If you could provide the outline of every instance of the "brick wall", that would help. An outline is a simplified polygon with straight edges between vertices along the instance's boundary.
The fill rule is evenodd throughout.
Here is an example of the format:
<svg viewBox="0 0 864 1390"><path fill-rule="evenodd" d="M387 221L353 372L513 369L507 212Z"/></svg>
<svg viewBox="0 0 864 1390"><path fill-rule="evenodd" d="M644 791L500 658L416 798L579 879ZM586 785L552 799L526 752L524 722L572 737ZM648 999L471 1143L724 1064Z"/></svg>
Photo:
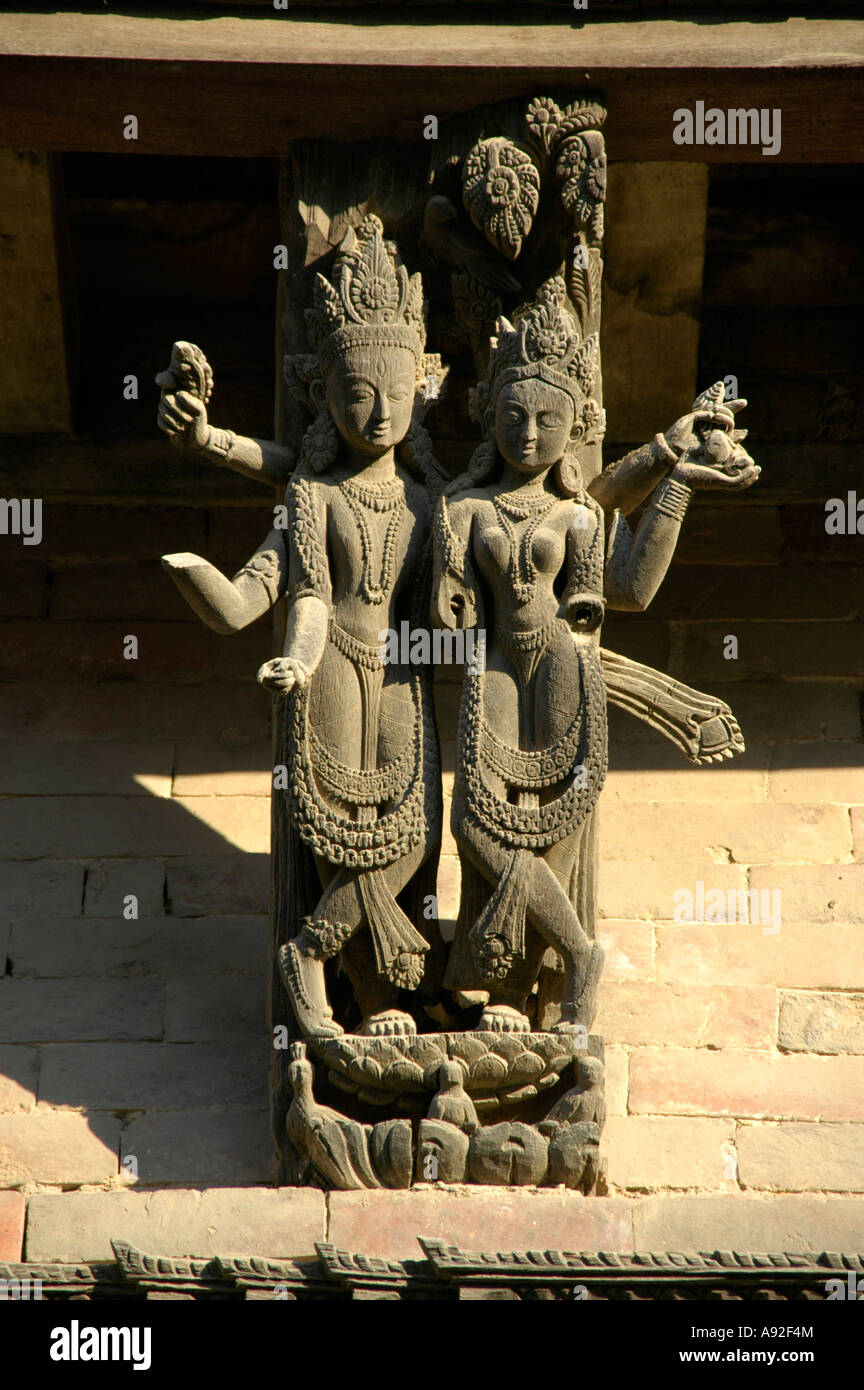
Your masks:
<svg viewBox="0 0 864 1390"><path fill-rule="evenodd" d="M850 182L843 172L759 169L718 172L710 188L699 383L736 373L762 478L752 492L718 505L703 494L688 519L674 568L646 618L615 617L606 632L607 644L648 659L688 682L729 700L749 745L745 756L718 768L694 770L625 717L613 718L612 772L601 810L601 902L610 954L599 1024L611 1047L615 1091L607 1142L615 1189L715 1192L712 1220L753 1194L787 1194L804 1223L818 1195L864 1190L864 884L862 693L864 686L864 538L825 534L825 500L862 486L861 349L854 326L863 288L844 207ZM782 924L688 925L674 922L674 892L699 882L719 888L767 889L782 894ZM692 1200L667 1205L666 1239L696 1238L701 1219ZM738 637L738 660L723 658L725 636Z"/></svg>
<svg viewBox="0 0 864 1390"><path fill-rule="evenodd" d="M270 1203L264 1019L269 772L268 701L253 679L271 644L267 622L232 638L217 638L194 621L157 562L163 551L197 550L232 572L265 533L270 496L147 440L153 403L145 387L126 413L105 385L104 342L141 343L131 367L146 383L178 334L200 341L225 364L211 413L216 421L263 434L273 366L262 359L272 331L271 285L237 253L251 220L267 243L264 185L223 189L217 160L186 220L187 243L159 202L191 197L190 184L104 201L91 165L72 162L69 171L72 248L82 288L81 441L28 443L46 503L42 546L1 538L0 729L0 1177L12 1223L21 1222L17 1192L30 1199L29 1254L105 1255L109 1234L166 1240L180 1253L220 1247L213 1229L231 1230L230 1246L291 1251ZM608 960L597 1027L607 1038L610 1117L605 1137L611 1196L578 1212L580 1248L861 1248L864 1175L864 763L860 704L864 687L864 540L824 533L825 500L862 484L859 310L847 177L830 172L756 169L711 177L699 386L735 372L763 479L743 498L694 502L669 579L647 615L613 615L604 642L730 701L747 738L747 754L717 769L695 770L643 726L613 711L611 771L601 810L601 926ZM781 892L780 931L752 922L711 925L675 922L675 893L704 887ZM368 1197L306 1193L292 1197L300 1245L318 1238L375 1242ZM443 1224L466 1243L507 1244L505 1219L478 1195L474 1227ZM438 691L450 790L458 692L445 670ZM459 870L448 838L438 883L442 918L455 917ZM121 274L133 225L147 275ZM547 1212L550 1245L563 1219L554 1193L531 1208ZM411 1208L416 1229L443 1234L439 1215ZM138 636L139 660L123 660L123 639ZM643 437L672 422L645 412ZM650 361L633 366L650 400ZM738 637L738 660L723 659L725 636ZM231 283L231 304L221 315L214 299Z"/></svg>

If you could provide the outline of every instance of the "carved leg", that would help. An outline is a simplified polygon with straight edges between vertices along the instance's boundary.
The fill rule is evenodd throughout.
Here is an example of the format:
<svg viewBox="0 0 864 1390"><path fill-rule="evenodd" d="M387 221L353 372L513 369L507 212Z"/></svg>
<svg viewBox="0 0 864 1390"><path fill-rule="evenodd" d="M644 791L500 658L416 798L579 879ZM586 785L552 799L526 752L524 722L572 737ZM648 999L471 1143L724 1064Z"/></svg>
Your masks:
<svg viewBox="0 0 864 1390"><path fill-rule="evenodd" d="M596 1009L596 993L604 957L603 949L588 937L566 892L550 867L538 856L532 856L528 871L526 916L545 944L552 947L561 955L564 966L564 983L561 1018L554 1031L571 1031L582 1026L590 1028ZM494 885L506 870L510 851L469 820L462 820L457 836L460 846L484 876ZM488 1010L512 1003L492 985Z"/></svg>
<svg viewBox="0 0 864 1390"><path fill-rule="evenodd" d="M378 972L374 949L370 934L364 929L353 936L343 951L343 963L352 985L354 995L363 1019L362 1032L372 1034L383 1032L383 1025L407 1017L398 1007L398 992L387 978Z"/></svg>
<svg viewBox="0 0 864 1390"><path fill-rule="evenodd" d="M417 1027L411 1015L399 1008L397 988L379 968L370 933L368 924L360 873L342 868L333 877L318 904L312 918L292 945L296 947L298 964L306 994L311 999L313 1031L320 1034L323 1028L329 1036L342 1031L333 1021L324 990L324 960L341 950L363 1018L360 1030L362 1034L388 1036L414 1034ZM416 873L427 856L427 849L421 844L411 853L384 870L388 888L395 897ZM298 1011L301 1027L305 1027Z"/></svg>
<svg viewBox="0 0 864 1390"><path fill-rule="evenodd" d="M279 949L279 970L299 1026L304 1036L329 1037L341 1035L344 1031L334 1019L326 994L324 965L327 955L319 941L305 927L298 936Z"/></svg>

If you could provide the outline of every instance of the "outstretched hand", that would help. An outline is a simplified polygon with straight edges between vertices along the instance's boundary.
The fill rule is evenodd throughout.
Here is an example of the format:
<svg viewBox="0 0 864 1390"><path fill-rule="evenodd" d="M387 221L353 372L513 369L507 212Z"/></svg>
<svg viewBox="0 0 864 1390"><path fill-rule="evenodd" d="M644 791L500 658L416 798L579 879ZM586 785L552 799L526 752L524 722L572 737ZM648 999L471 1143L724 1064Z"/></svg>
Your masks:
<svg viewBox="0 0 864 1390"><path fill-rule="evenodd" d="M760 476L761 470L741 444L748 431L734 428L734 416L748 403L743 399L705 401L711 393L707 392L694 403L693 410L675 422L665 435L666 442L679 457L669 476L694 489L737 491L751 486Z"/></svg>

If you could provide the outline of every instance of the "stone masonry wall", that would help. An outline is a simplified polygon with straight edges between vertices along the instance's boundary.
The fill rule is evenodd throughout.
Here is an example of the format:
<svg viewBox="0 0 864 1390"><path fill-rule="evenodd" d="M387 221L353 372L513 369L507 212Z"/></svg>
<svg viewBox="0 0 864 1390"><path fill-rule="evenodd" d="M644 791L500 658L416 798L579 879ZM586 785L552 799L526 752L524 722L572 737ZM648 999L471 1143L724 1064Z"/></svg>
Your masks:
<svg viewBox="0 0 864 1390"><path fill-rule="evenodd" d="M271 647L267 622L230 639L207 633L191 616L157 562L162 551L198 550L232 573L266 531L270 497L149 445L154 481L134 463L134 438L116 441L127 472L99 472L112 449L84 450L77 465L92 476L91 496L58 473L39 548L1 537L0 730L0 1234L15 1257L28 1201L27 1257L106 1258L111 1234L181 1254L227 1248L301 1254L323 1237L372 1253L415 1254L414 1231L481 1247L862 1249L864 1179L864 536L825 534L825 500L864 486L857 317L862 309L845 175L757 168L711 178L699 386L735 372L763 479L743 497L694 501L669 579L647 615L612 615L603 642L729 700L742 725L748 753L721 768L696 770L644 726L612 712L611 770L601 809L601 933L608 959L596 1029L607 1038L609 1119L604 1138L611 1195L598 1200L548 1193L286 1194L270 1191L264 1011L270 765L269 702L253 679ZM676 893L711 889L779 892L782 920L689 924L675 920ZM251 407L227 413L256 371L247 351L266 314L266 294L236 335L238 376L228 375L217 422L266 433ZM147 339L154 366L203 306L183 317L180 284L155 307ZM445 668L437 689L451 785L458 686ZM448 838L438 880L441 918L455 917L459 868ZM138 661L122 659L126 635L139 637ZM645 418L644 438L672 420ZM723 657L727 637L738 638L737 660ZM610 444L612 458L637 439Z"/></svg>

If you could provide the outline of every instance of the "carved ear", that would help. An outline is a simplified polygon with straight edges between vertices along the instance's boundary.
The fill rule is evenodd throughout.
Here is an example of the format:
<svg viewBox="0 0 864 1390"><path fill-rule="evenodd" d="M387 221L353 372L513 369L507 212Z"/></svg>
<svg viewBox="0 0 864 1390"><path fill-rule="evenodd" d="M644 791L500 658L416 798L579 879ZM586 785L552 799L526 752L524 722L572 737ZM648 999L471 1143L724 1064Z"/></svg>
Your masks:
<svg viewBox="0 0 864 1390"><path fill-rule="evenodd" d="M326 388L322 378L316 378L308 383L308 393L316 411L320 411L326 407Z"/></svg>

